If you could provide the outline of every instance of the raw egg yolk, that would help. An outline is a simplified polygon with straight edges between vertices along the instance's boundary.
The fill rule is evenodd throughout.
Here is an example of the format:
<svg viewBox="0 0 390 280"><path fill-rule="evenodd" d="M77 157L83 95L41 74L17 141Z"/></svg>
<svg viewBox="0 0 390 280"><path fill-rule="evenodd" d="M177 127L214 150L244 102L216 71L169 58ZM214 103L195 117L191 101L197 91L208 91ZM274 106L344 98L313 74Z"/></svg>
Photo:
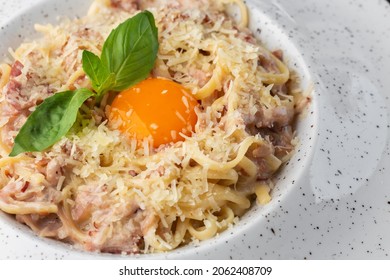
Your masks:
<svg viewBox="0 0 390 280"><path fill-rule="evenodd" d="M197 116L194 110L198 103L191 93L181 85L173 81L161 78L150 78L118 94L113 101L108 116L111 127L120 130L123 134L141 141L145 138L152 137L154 147L183 140L181 133L189 137L197 121Z"/></svg>

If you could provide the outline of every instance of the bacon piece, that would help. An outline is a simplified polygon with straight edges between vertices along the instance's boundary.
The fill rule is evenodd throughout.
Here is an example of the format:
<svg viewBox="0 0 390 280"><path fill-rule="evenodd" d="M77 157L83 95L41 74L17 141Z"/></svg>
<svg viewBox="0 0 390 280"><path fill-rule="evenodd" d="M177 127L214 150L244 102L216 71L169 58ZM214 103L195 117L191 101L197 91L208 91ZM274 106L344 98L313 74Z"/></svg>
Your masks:
<svg viewBox="0 0 390 280"><path fill-rule="evenodd" d="M282 105L274 108L259 108L257 112L253 115L248 113L243 115L243 119L246 126L251 134L257 134L257 130L261 128L272 128L276 126L281 127L287 126L291 124L294 118L295 113L293 106L286 106Z"/></svg>
<svg viewBox="0 0 390 280"><path fill-rule="evenodd" d="M190 68L189 70L189 74L193 79L197 81L197 83L200 88L207 84L210 78L206 73L201 70L194 68Z"/></svg>
<svg viewBox="0 0 390 280"><path fill-rule="evenodd" d="M283 51L279 49L280 50L276 50L272 52L273 55L280 60L283 61Z"/></svg>
<svg viewBox="0 0 390 280"><path fill-rule="evenodd" d="M33 214L31 215L16 215L16 220L27 225L35 231L39 236L46 237L58 238L59 234L58 232L62 226L61 222L56 214L40 215Z"/></svg>
<svg viewBox="0 0 390 280"><path fill-rule="evenodd" d="M24 193L28 188L30 184L28 181L26 181L23 186L21 190L21 192L23 192Z"/></svg>
<svg viewBox="0 0 390 280"><path fill-rule="evenodd" d="M254 158L263 158L272 154L273 153L273 149L271 145L267 145L265 144L258 147L252 151L252 154Z"/></svg>
<svg viewBox="0 0 390 280"><path fill-rule="evenodd" d="M46 167L46 179L49 183L51 186L55 187L57 184L59 180L59 179L63 174L63 166L58 159L53 159L49 161Z"/></svg>
<svg viewBox="0 0 390 280"><path fill-rule="evenodd" d="M111 6L115 8L123 10L127 12L134 12L139 9L139 1L137 0L111 0Z"/></svg>
<svg viewBox="0 0 390 280"><path fill-rule="evenodd" d="M11 79L12 78L20 76L22 74L22 70L24 66L21 62L17 60L12 66L10 74Z"/></svg>
<svg viewBox="0 0 390 280"><path fill-rule="evenodd" d="M174 0L176 1L171 1L168 6L184 9L194 8L198 8L203 7L209 5L209 1L207 0L199 0L195 1L191 0ZM141 0L135 1L139 3L139 7L141 10L153 7L160 7L166 5L166 0L145 0L141 1L139 1Z"/></svg>
<svg viewBox="0 0 390 280"><path fill-rule="evenodd" d="M258 65L264 68L267 72L274 73L279 73L279 69L277 66L275 60L271 58L264 55L261 55L259 56Z"/></svg>

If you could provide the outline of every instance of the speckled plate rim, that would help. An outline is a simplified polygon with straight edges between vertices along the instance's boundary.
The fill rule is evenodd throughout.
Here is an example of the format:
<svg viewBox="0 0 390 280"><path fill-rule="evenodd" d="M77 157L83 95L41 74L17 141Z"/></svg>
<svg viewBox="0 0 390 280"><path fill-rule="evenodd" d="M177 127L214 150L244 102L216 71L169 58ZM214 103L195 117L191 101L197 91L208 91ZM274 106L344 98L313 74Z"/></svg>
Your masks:
<svg viewBox="0 0 390 280"><path fill-rule="evenodd" d="M314 83L313 102L307 116L302 121L300 127L300 136L303 140L298 153L294 157L291 164L283 172L274 195L274 200L264 208L256 208L243 218L242 222L231 231L224 232L218 237L200 244L179 249L171 253L146 256L134 256L138 258L281 258L303 258L302 254L294 252L294 247L279 253L263 245L262 237L275 235L280 229L267 225L271 216L277 221L282 221L288 217L288 209L295 200L295 205L310 204L305 197L296 202L296 189L303 190L313 188L313 183L310 179L314 173L318 172L320 165L313 169L312 161L323 143L316 143L321 131L321 126L326 127L326 121L320 119L318 115L329 111L320 107L318 103L322 94L328 91L325 85L326 81L322 76L324 71L318 71L316 58L312 55L315 45L310 43L312 34L306 25L298 21L296 16L310 4L321 5L318 1L302 1L294 4L294 8L286 1L270 1L266 3L253 1L247 1L252 14L252 26L261 27L261 38L265 44L272 48L280 47L286 51L290 66L298 71L302 79L304 88L309 87L310 83ZM24 227L9 221L9 217L2 216L0 222L0 237L7 250L0 251L0 258L122 258L119 256L92 254L76 251L65 245L59 245L56 241L37 239ZM44 12L51 9L55 12L64 9L52 8L51 3L59 1L52 1L41 11L36 10L45 0L36 1L22 1L18 4L24 9L13 9L12 5L2 5L9 8L11 12L5 17L0 15L0 25L4 27L15 31L16 26L23 27L32 23L31 21L19 21L22 15L32 11L50 21L54 17ZM13 36L12 46L16 45L20 40L19 36ZM325 198L313 192L313 197L321 202ZM321 254L318 250L315 254L319 257L330 257L327 253ZM263 227L268 234L258 232L257 227ZM322 11L318 18L324 18L328 15ZM278 243L287 239L280 236ZM384 6L384 1L374 5ZM316 15L314 7L311 16ZM61 4L66 6L69 0ZM298 215L297 222L302 219ZM309 9L306 13L311 14ZM2 13L6 12L6 7ZM382 122L385 120L377 119Z"/></svg>

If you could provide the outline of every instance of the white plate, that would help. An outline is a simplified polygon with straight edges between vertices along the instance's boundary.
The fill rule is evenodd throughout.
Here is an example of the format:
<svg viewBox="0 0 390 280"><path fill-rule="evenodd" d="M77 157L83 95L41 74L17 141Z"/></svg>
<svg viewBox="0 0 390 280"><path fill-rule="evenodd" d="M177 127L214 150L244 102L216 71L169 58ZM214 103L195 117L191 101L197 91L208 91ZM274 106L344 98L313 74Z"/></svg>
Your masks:
<svg viewBox="0 0 390 280"><path fill-rule="evenodd" d="M134 256L138 258L235 259L388 259L390 252L389 230L390 226L390 165L389 132L390 62L390 5L384 0L368 1L328 0L302 0L298 1L280 0L265 1L247 0L251 13L251 26L265 44L272 48L280 48L284 50L290 66L298 72L304 88L314 85L313 102L306 117L300 121L299 134L301 145L298 152L282 173L270 204L262 208L256 207L242 219L239 225L213 239L166 254L147 256ZM33 23L55 23L57 16L83 16L90 1L63 0L28 0L10 1L0 0L0 54L6 54L8 47L15 47L26 38L34 38ZM0 213L0 259L37 259L122 258L118 256L93 254L76 251L70 247L55 241L39 238L5 214Z"/></svg>

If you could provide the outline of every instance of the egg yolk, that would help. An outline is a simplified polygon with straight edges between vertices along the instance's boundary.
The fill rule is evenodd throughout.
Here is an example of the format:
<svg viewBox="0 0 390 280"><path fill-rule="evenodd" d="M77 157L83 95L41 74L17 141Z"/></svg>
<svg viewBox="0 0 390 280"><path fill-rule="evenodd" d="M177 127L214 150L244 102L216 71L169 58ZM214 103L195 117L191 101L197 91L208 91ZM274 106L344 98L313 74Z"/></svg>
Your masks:
<svg viewBox="0 0 390 280"><path fill-rule="evenodd" d="M118 94L113 101L110 110L107 115L111 126L130 137L134 137L139 140L152 136L154 147L183 140L181 133L189 137L197 121L197 117L194 110L198 103L191 93L181 85L173 81L161 78L150 78Z"/></svg>

